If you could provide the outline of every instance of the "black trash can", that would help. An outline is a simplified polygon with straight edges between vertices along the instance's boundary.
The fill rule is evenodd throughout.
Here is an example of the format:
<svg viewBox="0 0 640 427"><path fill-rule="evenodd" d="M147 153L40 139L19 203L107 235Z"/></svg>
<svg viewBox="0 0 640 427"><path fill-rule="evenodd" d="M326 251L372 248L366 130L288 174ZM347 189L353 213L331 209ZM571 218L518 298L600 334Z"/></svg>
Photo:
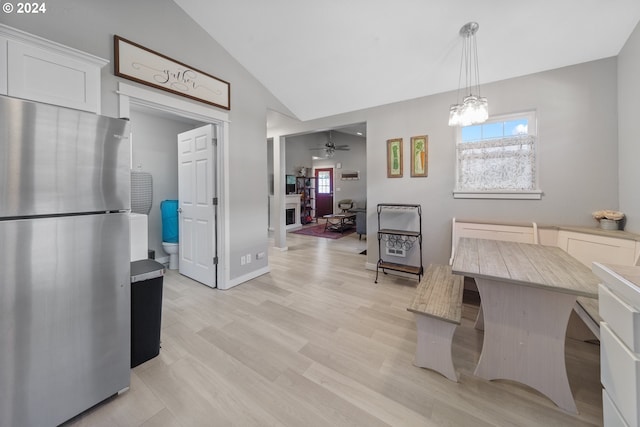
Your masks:
<svg viewBox="0 0 640 427"><path fill-rule="evenodd" d="M160 348L160 334L162 307L163 276L165 271L164 266L156 261L149 259L131 262L131 368L139 365L158 355Z"/></svg>

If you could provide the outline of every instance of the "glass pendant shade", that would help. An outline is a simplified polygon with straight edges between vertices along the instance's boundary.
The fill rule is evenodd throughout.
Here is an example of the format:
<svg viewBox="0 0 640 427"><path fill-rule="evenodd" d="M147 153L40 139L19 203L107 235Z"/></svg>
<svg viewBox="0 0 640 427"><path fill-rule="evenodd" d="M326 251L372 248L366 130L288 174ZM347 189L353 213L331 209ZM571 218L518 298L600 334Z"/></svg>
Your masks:
<svg viewBox="0 0 640 427"><path fill-rule="evenodd" d="M450 107L449 126L465 126L485 122L488 118L488 103L486 98L470 95L465 98L462 104L455 104Z"/></svg>
<svg viewBox="0 0 640 427"><path fill-rule="evenodd" d="M460 30L460 34L463 39L463 46L460 70L458 93L458 102L462 89L467 94L461 103L451 105L449 117L449 126L466 126L485 122L488 118L488 103L486 98L480 95L479 76L479 72L475 34L479 27L478 23L470 22L463 26ZM463 73L465 80L464 88L462 83ZM475 91L477 95L472 94Z"/></svg>

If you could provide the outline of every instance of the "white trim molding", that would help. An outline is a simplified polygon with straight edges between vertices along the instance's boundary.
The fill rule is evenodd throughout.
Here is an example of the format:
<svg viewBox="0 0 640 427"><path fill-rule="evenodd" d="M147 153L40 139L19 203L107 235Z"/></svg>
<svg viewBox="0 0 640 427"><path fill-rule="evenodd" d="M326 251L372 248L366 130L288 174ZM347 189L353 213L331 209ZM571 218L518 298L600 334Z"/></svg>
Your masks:
<svg viewBox="0 0 640 427"><path fill-rule="evenodd" d="M540 190L533 190L531 191L476 191L478 192L470 191L454 191L453 194L454 198L459 199L510 199L533 200L541 200L543 192Z"/></svg>
<svg viewBox="0 0 640 427"><path fill-rule="evenodd" d="M243 283L263 275L270 273L270 268L271 267L267 266L260 269L251 272L239 277L237 277L226 282L226 286L218 288L222 290L225 290Z"/></svg>
<svg viewBox="0 0 640 427"><path fill-rule="evenodd" d="M99 57L64 45L23 31L0 23L0 36L3 36L9 39L28 44L32 46L41 48L49 52L54 52L65 56L72 57L79 61L90 62L101 68L108 64L108 60Z"/></svg>
<svg viewBox="0 0 640 427"><path fill-rule="evenodd" d="M117 93L119 97L119 114L121 118L130 118L131 104L145 106L165 112L199 121L218 125L217 144L218 150L216 170L218 189L218 195L220 209L218 215L218 270L217 285L218 289L227 289L241 283L240 279L230 280L230 242L228 238L230 234L229 225L230 212L229 203L229 183L227 178L229 167L228 145L229 137L229 114L213 107L191 101L129 84L119 82Z"/></svg>
<svg viewBox="0 0 640 427"><path fill-rule="evenodd" d="M119 82L118 87L117 94L121 95L120 100L120 118L124 117L128 118L130 115L129 100L125 100L123 96L129 97L132 103L138 105L156 109L177 115L208 123L212 121L230 123L229 114L212 107L199 104L195 102L181 99L173 96L121 82Z"/></svg>

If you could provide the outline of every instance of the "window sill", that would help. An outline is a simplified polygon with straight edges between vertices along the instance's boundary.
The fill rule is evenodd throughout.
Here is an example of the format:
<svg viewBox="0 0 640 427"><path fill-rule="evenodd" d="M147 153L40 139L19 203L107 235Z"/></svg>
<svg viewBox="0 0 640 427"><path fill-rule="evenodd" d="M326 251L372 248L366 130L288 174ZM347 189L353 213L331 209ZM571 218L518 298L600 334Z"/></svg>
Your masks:
<svg viewBox="0 0 640 427"><path fill-rule="evenodd" d="M540 200L542 197L542 190L533 190L531 191L454 191L453 194L454 198L459 199L508 199L531 200Z"/></svg>

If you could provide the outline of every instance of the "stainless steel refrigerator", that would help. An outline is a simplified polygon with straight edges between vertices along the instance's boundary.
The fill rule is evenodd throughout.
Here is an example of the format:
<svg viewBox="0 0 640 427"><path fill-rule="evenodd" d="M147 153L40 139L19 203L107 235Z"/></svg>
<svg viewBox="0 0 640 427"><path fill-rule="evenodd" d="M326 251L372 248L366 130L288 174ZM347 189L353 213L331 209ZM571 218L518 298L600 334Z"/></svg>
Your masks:
<svg viewBox="0 0 640 427"><path fill-rule="evenodd" d="M130 207L130 153L127 122L84 112L0 96L0 426L55 426L71 418L112 395L128 388L130 379L130 276L128 211Z"/></svg>

